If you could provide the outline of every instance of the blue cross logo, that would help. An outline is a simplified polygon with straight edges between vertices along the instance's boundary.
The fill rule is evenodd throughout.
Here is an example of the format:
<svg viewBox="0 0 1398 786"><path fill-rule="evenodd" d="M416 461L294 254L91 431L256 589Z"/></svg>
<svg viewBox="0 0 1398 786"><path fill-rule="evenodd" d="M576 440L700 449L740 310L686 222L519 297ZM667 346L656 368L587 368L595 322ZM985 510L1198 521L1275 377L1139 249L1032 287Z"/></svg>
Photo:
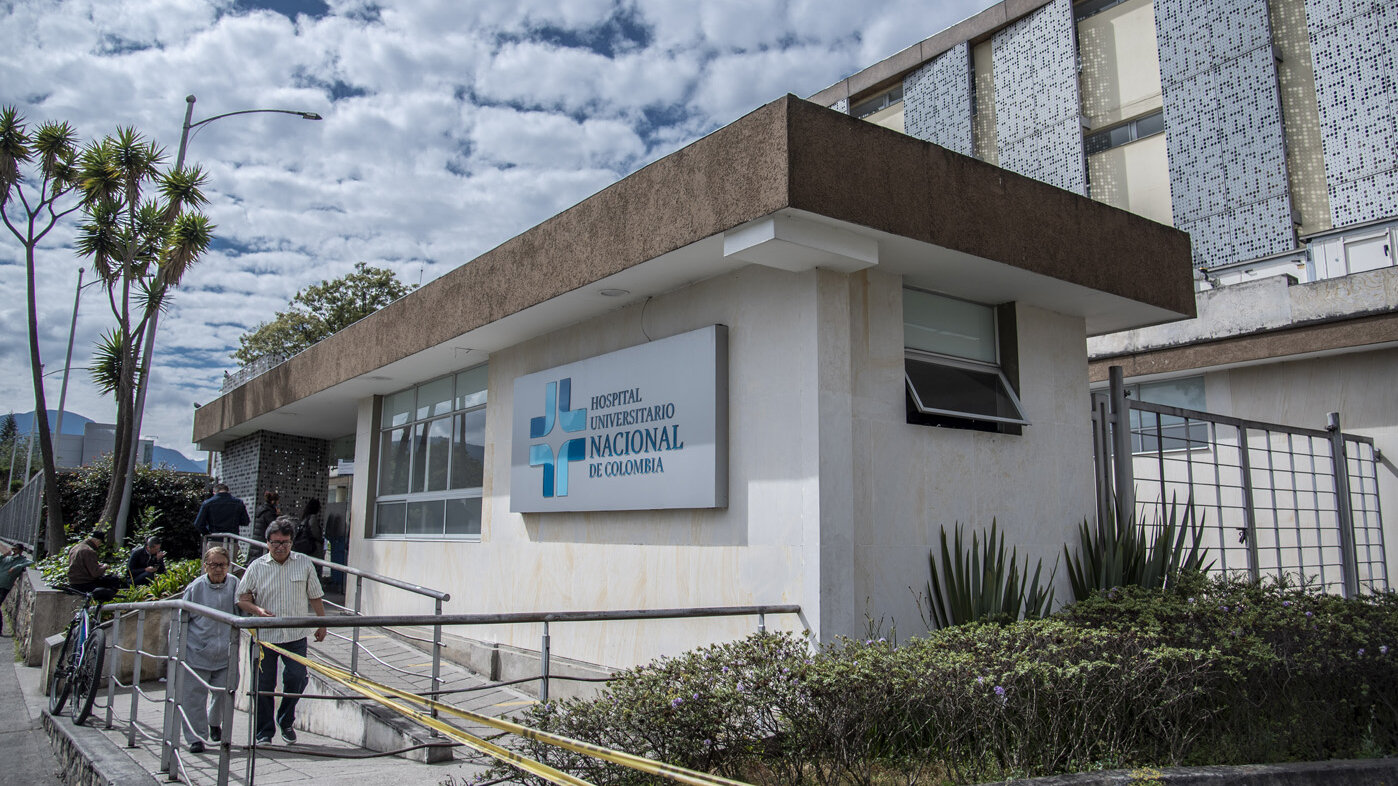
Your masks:
<svg viewBox="0 0 1398 786"><path fill-rule="evenodd" d="M529 466L543 466L542 494L545 498L568 496L568 463L583 461L586 456L586 440L578 436L564 442L555 457L552 447L547 443L529 445ZM586 427L587 412L585 408L571 409L571 377L546 384L544 415L531 418L529 434L531 440L546 438L552 432L556 424L569 433L581 431Z"/></svg>

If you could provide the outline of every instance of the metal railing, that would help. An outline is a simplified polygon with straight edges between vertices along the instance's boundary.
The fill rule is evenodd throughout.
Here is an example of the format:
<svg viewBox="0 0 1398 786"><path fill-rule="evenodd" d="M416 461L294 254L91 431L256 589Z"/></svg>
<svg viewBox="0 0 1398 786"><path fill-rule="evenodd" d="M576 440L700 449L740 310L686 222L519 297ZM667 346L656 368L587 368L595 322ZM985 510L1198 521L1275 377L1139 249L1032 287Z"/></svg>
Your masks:
<svg viewBox="0 0 1398 786"><path fill-rule="evenodd" d="M1106 396L1094 395L1093 417L1099 516L1133 517L1150 526L1153 512L1176 501L1203 519L1204 542L1218 571L1244 571L1253 578L1288 576L1346 596L1389 589L1378 485L1379 454L1371 437L1342 433L1338 413L1330 413L1326 429L1289 426L1133 400L1125 395L1119 367L1110 367L1111 388Z"/></svg>
<svg viewBox="0 0 1398 786"><path fill-rule="evenodd" d="M355 577L352 607L323 600L325 604L352 615L360 616L362 603L364 581L367 580L434 599L434 618L441 616L443 603L452 597L449 593L315 557L304 555L318 566L340 571ZM408 637L432 645L432 687L434 692L440 688L442 632L440 623L433 626L433 636L430 642L417 637ZM241 543L249 545L248 555L256 554L255 549L262 549L265 553L265 544L252 538L230 533L218 533L205 537L206 547L208 542ZM360 627L355 627L349 640L351 644L351 658L350 671L354 676L359 676L359 654L361 650L374 657L360 642ZM228 549L232 562L238 550L234 547ZM379 660L382 665L397 671L404 671ZM247 567L240 563L235 563L239 567Z"/></svg>
<svg viewBox="0 0 1398 786"><path fill-rule="evenodd" d="M37 553L39 533L43 508L44 474L38 471L0 510L0 537L8 541L24 543L30 548L31 553Z"/></svg>
<svg viewBox="0 0 1398 786"><path fill-rule="evenodd" d="M170 600L107 604L104 609L115 614L108 643L105 729L114 729L119 687L130 691L127 744L135 748L137 736L154 741L158 736L140 731L137 718L140 698L163 703L160 768L173 781L182 776L186 783L191 782L179 750L179 741L189 720L180 702L186 679L196 679L207 689L227 692L219 725L226 731L220 738L217 777L219 786L228 784L232 773L234 695L237 689L239 654L243 630L325 627L330 628L397 627L520 624L542 624L544 628L539 679L541 699L547 700L549 673L549 624L560 623L681 619L734 616L757 616L758 630L765 633L768 614L801 614L800 605L786 604L647 610L532 612L489 614L363 615L284 617L240 617L182 600ZM202 615L231 628L226 683L213 686L185 663L185 655L189 615ZM168 655L141 650L148 612L157 609L175 610ZM144 658L163 659L167 664L166 697L162 700L150 695L140 688ZM137 646L128 649L120 645L122 625L135 614ZM130 683L120 681L117 651L133 654ZM251 786L255 778L256 742L247 757L244 783ZM257 692L256 681L249 672L249 739ZM303 693L295 695L304 699L343 699L348 697ZM439 671L435 667L432 697L449 692L439 690Z"/></svg>

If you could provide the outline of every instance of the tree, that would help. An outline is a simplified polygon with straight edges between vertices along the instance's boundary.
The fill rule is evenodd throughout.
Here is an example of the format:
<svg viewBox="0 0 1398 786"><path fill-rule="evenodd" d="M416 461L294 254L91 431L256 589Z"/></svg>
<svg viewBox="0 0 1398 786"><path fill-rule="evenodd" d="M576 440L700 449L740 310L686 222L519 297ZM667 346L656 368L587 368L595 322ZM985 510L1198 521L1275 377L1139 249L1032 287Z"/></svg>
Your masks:
<svg viewBox="0 0 1398 786"><path fill-rule="evenodd" d="M60 553L65 541L53 444L47 413L37 319L35 250L38 245L61 220L79 207L78 200L70 200L78 185L76 162L78 146L76 133L68 123L46 122L31 134L23 117L14 106L4 106L0 111L0 218L24 249L30 363L42 465L45 482L44 491L47 511L44 546L49 553Z"/></svg>
<svg viewBox="0 0 1398 786"><path fill-rule="evenodd" d="M340 278L323 281L296 293L288 310L277 313L272 320L262 323L239 338L239 349L231 356L245 366L265 356L289 357L326 338L411 292L417 287L400 282L392 270L370 266L360 261L354 271Z"/></svg>
<svg viewBox="0 0 1398 786"><path fill-rule="evenodd" d="M119 537L126 523L118 519L132 451L137 449L138 435L134 433L135 403L142 348L169 293L209 247L213 226L196 209L207 202L202 192L205 177L200 167L163 169L164 151L128 126L84 149L77 162L85 221L80 227L77 244L80 255L89 258L107 290L109 304L118 326L99 343L99 365L105 369L106 383L116 399L116 424L114 464L101 521L115 525Z"/></svg>
<svg viewBox="0 0 1398 786"><path fill-rule="evenodd" d="M6 414L4 418L0 418L0 444L8 444L14 441L18 434L17 425L13 414Z"/></svg>

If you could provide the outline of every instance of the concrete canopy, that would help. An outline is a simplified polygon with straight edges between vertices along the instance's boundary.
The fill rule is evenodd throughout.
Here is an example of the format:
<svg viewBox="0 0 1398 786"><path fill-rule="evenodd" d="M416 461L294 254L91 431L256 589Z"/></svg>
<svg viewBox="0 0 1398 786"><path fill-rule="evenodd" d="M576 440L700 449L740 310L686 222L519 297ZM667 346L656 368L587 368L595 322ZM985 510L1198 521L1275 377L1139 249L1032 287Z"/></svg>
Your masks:
<svg viewBox="0 0 1398 786"><path fill-rule="evenodd" d="M193 437L203 450L220 450L228 441L262 430L329 439L353 433L358 399L389 393L486 360L490 353L629 304L752 264L791 270L823 266L846 272L876 265L915 285L986 303L1017 301L1084 318L1090 335L1193 317L1195 310L1187 234L919 140L848 117L788 95L646 167L196 410Z"/></svg>

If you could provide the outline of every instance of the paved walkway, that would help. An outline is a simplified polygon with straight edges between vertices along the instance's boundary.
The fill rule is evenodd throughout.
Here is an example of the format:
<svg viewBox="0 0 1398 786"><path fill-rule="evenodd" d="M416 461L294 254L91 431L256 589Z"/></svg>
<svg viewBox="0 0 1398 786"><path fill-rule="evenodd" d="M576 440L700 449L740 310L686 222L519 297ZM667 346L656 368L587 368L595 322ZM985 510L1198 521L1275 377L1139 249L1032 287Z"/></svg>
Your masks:
<svg viewBox="0 0 1398 786"><path fill-rule="evenodd" d="M257 747L253 780L259 784L288 784L306 781L331 782L347 778L362 782L390 783L396 786L464 786L479 780L486 770L484 759L461 747L454 749L454 760L433 765L394 756L363 757L371 752L359 747L306 731L298 731L298 743ZM130 695L126 689L118 689L112 729L106 729L105 692L99 695L89 727L97 730L146 771L163 781L167 776L159 773L165 690L164 681L144 683L141 690L155 701L139 701L136 747L126 749ZM415 692L428 690L431 680L431 655L379 632L366 630L360 640L379 660L360 654L359 670L366 678ZM489 716L509 715L534 702L531 698L507 688L490 688L443 697L446 703ZM213 786L217 781L218 748L197 755L179 747L179 780L192 785ZM246 712L235 711L230 783L248 783L250 720ZM40 669L14 665L31 720L46 709L47 698L39 694ZM311 641L310 657L349 668L351 643L333 635L336 631L348 635L348 629L333 629L331 637L319 645ZM442 665L443 690L486 686L484 679L445 661ZM443 718L478 736L492 736L495 731ZM323 692L314 680L306 692ZM71 719L61 718L58 722L71 725ZM401 674L389 666L406 671L412 675ZM9 727L0 725L0 735ZM303 711L310 700L302 700Z"/></svg>
<svg viewBox="0 0 1398 786"><path fill-rule="evenodd" d="M38 786L61 786L57 774L59 766L50 746L48 736L40 726L40 710L25 701L19 664L13 662L13 639L7 636L0 638L0 656L12 665L0 667L0 720L0 759L3 763L5 782Z"/></svg>

